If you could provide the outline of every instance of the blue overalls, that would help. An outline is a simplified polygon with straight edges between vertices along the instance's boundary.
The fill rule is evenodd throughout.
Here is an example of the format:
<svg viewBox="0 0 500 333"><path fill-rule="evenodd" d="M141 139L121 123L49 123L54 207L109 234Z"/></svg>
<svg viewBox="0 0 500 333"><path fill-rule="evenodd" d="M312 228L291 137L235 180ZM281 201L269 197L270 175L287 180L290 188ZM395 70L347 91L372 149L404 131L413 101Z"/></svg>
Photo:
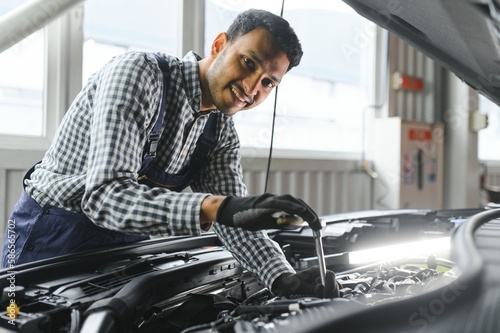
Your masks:
<svg viewBox="0 0 500 333"><path fill-rule="evenodd" d="M49 205L41 206L24 191L15 206L8 223L8 227L5 233L2 249L2 268L10 268L20 264L71 253L94 249L115 244L135 242L148 239L148 236L128 234L99 227L92 222L86 215L70 212L64 209ZM166 92L169 70L167 61L160 56L153 54L157 59L164 76L164 89L160 113L146 144L143 161L139 174L138 182L153 186L162 186L174 191L180 191L189 186L194 176L201 170L217 143L216 136L217 113L212 113L198 141L189 166L180 174L170 174L166 173L155 165L156 149L161 132L165 110ZM26 174L23 181L29 178L35 167L32 167Z"/></svg>

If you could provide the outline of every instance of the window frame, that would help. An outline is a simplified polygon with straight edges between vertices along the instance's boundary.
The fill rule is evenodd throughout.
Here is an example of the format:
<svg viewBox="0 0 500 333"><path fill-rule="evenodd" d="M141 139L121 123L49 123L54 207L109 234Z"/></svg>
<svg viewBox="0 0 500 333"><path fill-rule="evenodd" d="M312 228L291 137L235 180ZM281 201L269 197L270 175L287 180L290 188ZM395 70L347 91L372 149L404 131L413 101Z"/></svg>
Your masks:
<svg viewBox="0 0 500 333"><path fill-rule="evenodd" d="M45 60L42 108L42 135L33 136L10 134L0 134L0 149L43 150L47 150L65 113L73 99L81 88L83 36L82 26L83 22L83 4L80 4L53 21L44 28L44 52Z"/></svg>

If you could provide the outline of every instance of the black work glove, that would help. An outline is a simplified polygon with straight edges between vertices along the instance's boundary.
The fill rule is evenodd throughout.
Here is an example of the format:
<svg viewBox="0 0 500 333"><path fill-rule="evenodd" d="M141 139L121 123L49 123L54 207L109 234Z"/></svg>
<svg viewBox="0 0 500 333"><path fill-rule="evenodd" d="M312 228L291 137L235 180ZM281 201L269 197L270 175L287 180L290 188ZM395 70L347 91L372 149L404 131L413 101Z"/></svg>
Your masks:
<svg viewBox="0 0 500 333"><path fill-rule="evenodd" d="M300 271L294 274L290 273L286 273L278 277L274 282L272 288L272 292L276 295L282 297L282 296L290 298L306 297L331 298L340 296L339 291L341 289L341 285L336 280L334 272L327 270L326 275L325 287L322 285L321 280L320 270L317 265L306 270Z"/></svg>
<svg viewBox="0 0 500 333"><path fill-rule="evenodd" d="M312 221L319 221L318 217L314 211L306 204L301 200L289 195L276 196L272 194L267 193L259 196L239 197L229 196L225 198L218 209L216 220L222 224L234 227L239 227L247 230L276 229L291 229L301 227L303 220L309 221L310 225ZM279 216L281 212L287 213L283 216Z"/></svg>

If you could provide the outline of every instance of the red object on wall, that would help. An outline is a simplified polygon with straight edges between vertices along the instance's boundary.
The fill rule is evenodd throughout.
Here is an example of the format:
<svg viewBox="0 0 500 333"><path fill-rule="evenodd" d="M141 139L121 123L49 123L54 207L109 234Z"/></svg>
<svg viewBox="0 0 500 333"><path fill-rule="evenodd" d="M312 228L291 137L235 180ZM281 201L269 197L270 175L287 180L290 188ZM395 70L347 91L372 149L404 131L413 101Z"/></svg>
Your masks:
<svg viewBox="0 0 500 333"><path fill-rule="evenodd" d="M410 129L408 133L409 138L408 136L409 141L431 141L432 139L432 132L431 130L417 129Z"/></svg>
<svg viewBox="0 0 500 333"><path fill-rule="evenodd" d="M424 83L422 79L417 77L405 75L398 72L393 73L393 89L397 90L418 91L422 91L424 88Z"/></svg>

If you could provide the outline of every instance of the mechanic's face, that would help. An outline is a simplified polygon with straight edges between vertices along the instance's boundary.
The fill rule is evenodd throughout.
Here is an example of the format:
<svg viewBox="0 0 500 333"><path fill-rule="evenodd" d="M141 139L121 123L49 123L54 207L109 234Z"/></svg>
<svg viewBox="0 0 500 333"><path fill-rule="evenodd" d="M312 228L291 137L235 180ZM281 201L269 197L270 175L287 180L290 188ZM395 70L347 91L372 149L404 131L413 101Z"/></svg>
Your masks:
<svg viewBox="0 0 500 333"><path fill-rule="evenodd" d="M211 55L215 58L207 72L208 88L215 107L227 115L232 115L239 111L252 108L260 104L270 93L274 87L278 85L288 68L289 61L285 53L273 44L272 39L267 30L261 28L250 31L246 34L235 39L233 43L229 43L226 34L222 33L218 35L212 46Z"/></svg>

